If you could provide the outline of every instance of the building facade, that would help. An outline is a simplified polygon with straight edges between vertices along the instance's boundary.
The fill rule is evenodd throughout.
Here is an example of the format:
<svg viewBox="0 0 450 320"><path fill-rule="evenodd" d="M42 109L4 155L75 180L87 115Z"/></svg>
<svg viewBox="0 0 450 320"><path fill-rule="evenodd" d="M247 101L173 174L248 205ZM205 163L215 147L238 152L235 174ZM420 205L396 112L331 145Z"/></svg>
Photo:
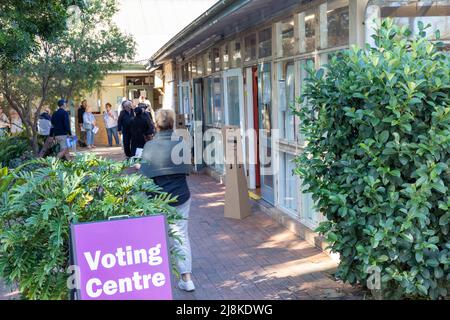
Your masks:
<svg viewBox="0 0 450 320"><path fill-rule="evenodd" d="M163 108L171 108L184 116L194 139L193 148L194 157L203 156L203 162L195 165L198 170L205 168L212 176L220 177L225 173L221 152L221 129L228 125L240 127L242 137L242 149L249 189L259 194L266 203L280 212L279 219L309 241L318 244L316 235L312 232L325 217L314 210L311 196L302 192L302 183L293 173L295 157L302 152L305 142L298 129L299 119L292 115L289 108L302 93L302 85L306 75L305 67L310 64L318 68L327 63L330 57L354 44L361 46L372 41L374 19L392 17L399 25L407 25L416 31L418 21L431 24L430 37L439 29L442 41L448 45L450 41L450 1L332 0L328 1L318 0L242 0L238 1L220 1L172 39L151 58L150 66L162 75ZM218 145L214 159L209 159L206 150L213 143ZM246 131L256 129L254 135Z"/></svg>

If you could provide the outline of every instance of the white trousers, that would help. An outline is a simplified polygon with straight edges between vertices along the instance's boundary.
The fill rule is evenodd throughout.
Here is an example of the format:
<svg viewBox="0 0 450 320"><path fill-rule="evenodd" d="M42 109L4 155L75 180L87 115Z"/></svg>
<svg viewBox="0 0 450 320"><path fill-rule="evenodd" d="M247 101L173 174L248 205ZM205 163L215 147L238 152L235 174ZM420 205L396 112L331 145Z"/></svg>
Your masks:
<svg viewBox="0 0 450 320"><path fill-rule="evenodd" d="M191 249L188 231L188 221L191 202L191 198L187 202L179 206L175 207L179 214L181 215L182 219L177 221L176 224L170 226L172 230L180 238L181 244L177 240L172 241L172 245L178 252L182 257L178 258L176 263L177 263L178 270L181 275L192 272L192 258Z"/></svg>

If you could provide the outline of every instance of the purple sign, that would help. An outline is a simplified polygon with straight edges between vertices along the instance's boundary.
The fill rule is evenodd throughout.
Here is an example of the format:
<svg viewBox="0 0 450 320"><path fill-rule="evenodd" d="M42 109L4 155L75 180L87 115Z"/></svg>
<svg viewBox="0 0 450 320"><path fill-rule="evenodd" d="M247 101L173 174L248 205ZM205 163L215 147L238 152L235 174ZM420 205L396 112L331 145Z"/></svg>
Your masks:
<svg viewBox="0 0 450 320"><path fill-rule="evenodd" d="M164 215L139 218L134 218L93 223L75 224L71 226L72 246L74 264L78 266L79 282L78 299L88 300L172 300L172 294L170 260L168 249L166 217Z"/></svg>

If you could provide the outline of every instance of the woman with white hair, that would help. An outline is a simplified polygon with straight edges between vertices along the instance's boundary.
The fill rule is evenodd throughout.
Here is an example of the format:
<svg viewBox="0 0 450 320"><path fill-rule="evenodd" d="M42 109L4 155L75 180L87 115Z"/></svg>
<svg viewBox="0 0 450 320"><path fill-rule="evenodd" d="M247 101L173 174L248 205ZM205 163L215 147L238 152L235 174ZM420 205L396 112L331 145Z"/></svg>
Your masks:
<svg viewBox="0 0 450 320"><path fill-rule="evenodd" d="M180 289L188 292L196 290L191 277L192 269L192 257L190 243L188 233L188 221L191 202L191 197L186 177L190 174L191 164L178 161L172 158L174 148L178 148L180 143L186 143L181 140L171 140L174 133L175 113L171 110L159 110L156 115L156 125L157 133L153 139L145 144L142 157L143 162L140 168L140 172L147 177L152 179L163 191L177 198L176 202L172 204L176 209L183 219L178 221L175 226L172 226L174 232L179 236L181 243L177 241L173 241L173 246L184 256L177 260L178 271L182 275L178 285ZM184 159L177 150L176 154ZM180 148L182 151L190 148Z"/></svg>

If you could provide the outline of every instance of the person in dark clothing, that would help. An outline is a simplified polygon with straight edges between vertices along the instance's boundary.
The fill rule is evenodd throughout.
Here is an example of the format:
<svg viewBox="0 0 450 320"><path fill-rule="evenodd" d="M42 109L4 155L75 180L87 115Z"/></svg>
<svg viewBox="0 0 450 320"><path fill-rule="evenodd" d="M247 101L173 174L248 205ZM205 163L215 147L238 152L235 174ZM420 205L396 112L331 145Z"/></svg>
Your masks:
<svg viewBox="0 0 450 320"><path fill-rule="evenodd" d="M182 253L183 258L177 259L178 272L182 275L178 285L181 290L188 291L195 291L195 286L191 278L192 268L192 257L188 231L189 214L191 201L191 196L187 182L187 177L190 173L191 167L191 163L186 163L186 160L180 162L178 159L173 159L173 150L182 144L183 153L182 158L185 159L184 150L189 150L187 143L180 138L179 141L172 139L174 133L175 113L171 110L159 110L155 120L157 133L153 139L145 144L142 158L143 162L139 169L141 174L153 180L161 188L163 192L167 192L177 199L172 205L177 211L183 219L179 220L171 227L180 239L181 243L177 241L172 242L172 246L178 251Z"/></svg>
<svg viewBox="0 0 450 320"><path fill-rule="evenodd" d="M137 148L143 149L146 142L151 140L151 139L155 133L155 129L150 117L144 110L146 110L139 106L134 110L136 115L131 124L131 155L135 157Z"/></svg>
<svg viewBox="0 0 450 320"><path fill-rule="evenodd" d="M122 134L123 138L123 145L125 154L127 158L131 158L133 156L131 150L131 125L134 118L134 112L132 109L132 101L124 101L122 104L123 109L119 115L118 124L118 132Z"/></svg>
<svg viewBox="0 0 450 320"><path fill-rule="evenodd" d="M60 147L60 151L56 157L61 158L69 159L69 149L67 145L67 137L71 136L71 132L69 116L68 112L65 109L66 101L62 99L58 101L58 110L52 115L51 120L52 127L50 133L50 135L55 137L55 140L59 143Z"/></svg>
<svg viewBox="0 0 450 320"><path fill-rule="evenodd" d="M83 121L84 123L83 117L87 107L87 100L83 100L78 110L77 117L78 122L80 129L80 134L79 143L80 147L86 147L86 132L83 126Z"/></svg>
<svg viewBox="0 0 450 320"><path fill-rule="evenodd" d="M144 103L140 103L139 102L138 107L142 108L143 112L143 115L151 122L153 127L155 126L154 124L154 120L152 115L149 111L148 113L148 106Z"/></svg>

